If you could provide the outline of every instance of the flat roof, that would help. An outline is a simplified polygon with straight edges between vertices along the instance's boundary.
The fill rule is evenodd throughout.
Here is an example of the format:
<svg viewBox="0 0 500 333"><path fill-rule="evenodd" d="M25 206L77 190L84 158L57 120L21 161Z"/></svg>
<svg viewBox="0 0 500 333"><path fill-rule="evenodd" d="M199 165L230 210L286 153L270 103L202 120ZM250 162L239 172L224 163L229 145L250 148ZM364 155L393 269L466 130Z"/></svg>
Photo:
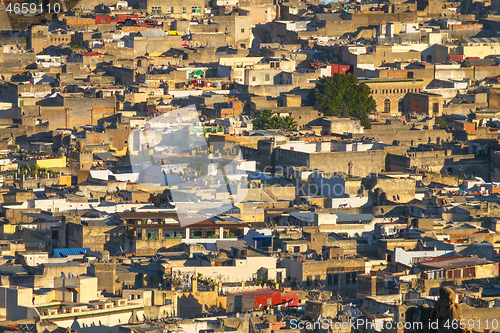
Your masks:
<svg viewBox="0 0 500 333"><path fill-rule="evenodd" d="M435 269L443 269L447 270L452 269L473 266L479 265L490 264L494 262L488 260L475 257L466 257L460 258L452 257L450 260L446 260L430 262L427 262L420 264L424 267ZM442 256L438 258L443 258Z"/></svg>

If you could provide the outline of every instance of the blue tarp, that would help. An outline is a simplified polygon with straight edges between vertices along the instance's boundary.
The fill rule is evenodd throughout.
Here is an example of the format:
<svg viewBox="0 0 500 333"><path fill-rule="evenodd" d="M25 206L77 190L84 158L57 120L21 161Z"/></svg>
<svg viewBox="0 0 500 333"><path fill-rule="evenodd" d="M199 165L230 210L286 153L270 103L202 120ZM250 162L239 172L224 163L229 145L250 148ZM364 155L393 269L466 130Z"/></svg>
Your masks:
<svg viewBox="0 0 500 333"><path fill-rule="evenodd" d="M271 235L259 235L254 237L253 237L252 241L267 240L271 240L273 236Z"/></svg>
<svg viewBox="0 0 500 333"><path fill-rule="evenodd" d="M269 180L275 178L277 178L270 175L264 173L258 172L249 172L248 175L248 180L261 180L261 181L265 180Z"/></svg>
<svg viewBox="0 0 500 333"><path fill-rule="evenodd" d="M57 248L53 249L54 253L57 258L61 258L66 257L70 255L83 255L87 252L85 251L90 251L91 249L87 247L88 248Z"/></svg>

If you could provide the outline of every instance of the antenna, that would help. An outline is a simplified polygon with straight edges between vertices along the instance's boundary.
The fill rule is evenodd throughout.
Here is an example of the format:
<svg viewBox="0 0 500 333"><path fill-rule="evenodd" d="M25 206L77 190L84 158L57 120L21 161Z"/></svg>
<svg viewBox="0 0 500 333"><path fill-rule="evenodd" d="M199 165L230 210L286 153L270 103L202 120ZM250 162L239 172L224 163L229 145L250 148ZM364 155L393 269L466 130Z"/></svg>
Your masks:
<svg viewBox="0 0 500 333"><path fill-rule="evenodd" d="M120 255L123 255L127 253L128 251L123 249L120 245L119 249L120 247Z"/></svg>

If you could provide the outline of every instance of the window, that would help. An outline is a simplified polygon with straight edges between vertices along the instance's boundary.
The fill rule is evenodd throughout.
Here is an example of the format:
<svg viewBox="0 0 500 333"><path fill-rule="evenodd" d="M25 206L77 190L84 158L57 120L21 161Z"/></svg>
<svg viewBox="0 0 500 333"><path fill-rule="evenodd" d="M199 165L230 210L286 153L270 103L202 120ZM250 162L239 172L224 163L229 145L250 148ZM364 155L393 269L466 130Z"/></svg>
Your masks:
<svg viewBox="0 0 500 333"><path fill-rule="evenodd" d="M106 23L106 19L104 18L102 18L101 21L102 24L105 24Z"/></svg>
<svg viewBox="0 0 500 333"><path fill-rule="evenodd" d="M270 81L270 74L265 74L265 81Z"/></svg>
<svg viewBox="0 0 500 333"><path fill-rule="evenodd" d="M389 104L391 104L389 99L385 99L384 102L384 112L386 113L390 113L391 109L391 105Z"/></svg>
<svg viewBox="0 0 500 333"><path fill-rule="evenodd" d="M256 77L252 77L252 81L256 82L254 81L256 81Z"/></svg>
<svg viewBox="0 0 500 333"><path fill-rule="evenodd" d="M433 111L434 115L437 115L439 112L439 103L433 103Z"/></svg>
<svg viewBox="0 0 500 333"><path fill-rule="evenodd" d="M468 267L470 268L465 268L463 271L463 276L466 277L475 277L475 267Z"/></svg>
<svg viewBox="0 0 500 333"><path fill-rule="evenodd" d="M243 27L241 30L241 33L244 33L245 31L245 29Z"/></svg>
<svg viewBox="0 0 500 333"><path fill-rule="evenodd" d="M336 285L338 284L338 274L334 274L333 277L333 284Z"/></svg>
<svg viewBox="0 0 500 333"><path fill-rule="evenodd" d="M401 112L399 113L403 112L403 99L400 99L398 102L398 112Z"/></svg>
<svg viewBox="0 0 500 333"><path fill-rule="evenodd" d="M183 7L182 13L184 13L185 15L186 11L186 7Z"/></svg>
<svg viewBox="0 0 500 333"><path fill-rule="evenodd" d="M173 13L174 11L173 12L173 7L167 7L166 9L166 13L169 14Z"/></svg>
<svg viewBox="0 0 500 333"><path fill-rule="evenodd" d="M161 7L152 7L151 11L153 15L154 14L161 14L162 10L161 12Z"/></svg>
<svg viewBox="0 0 500 333"><path fill-rule="evenodd" d="M201 7L192 7L192 14L197 14L201 13Z"/></svg>

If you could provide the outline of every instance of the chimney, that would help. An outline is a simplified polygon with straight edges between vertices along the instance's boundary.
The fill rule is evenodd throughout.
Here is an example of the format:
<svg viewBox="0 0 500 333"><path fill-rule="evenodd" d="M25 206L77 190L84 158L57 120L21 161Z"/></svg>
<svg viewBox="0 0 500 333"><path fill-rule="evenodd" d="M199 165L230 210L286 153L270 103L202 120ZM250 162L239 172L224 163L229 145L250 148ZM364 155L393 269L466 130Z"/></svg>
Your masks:
<svg viewBox="0 0 500 333"><path fill-rule="evenodd" d="M197 291L197 278L195 274L193 274L192 278L191 291L194 293L198 292Z"/></svg>

